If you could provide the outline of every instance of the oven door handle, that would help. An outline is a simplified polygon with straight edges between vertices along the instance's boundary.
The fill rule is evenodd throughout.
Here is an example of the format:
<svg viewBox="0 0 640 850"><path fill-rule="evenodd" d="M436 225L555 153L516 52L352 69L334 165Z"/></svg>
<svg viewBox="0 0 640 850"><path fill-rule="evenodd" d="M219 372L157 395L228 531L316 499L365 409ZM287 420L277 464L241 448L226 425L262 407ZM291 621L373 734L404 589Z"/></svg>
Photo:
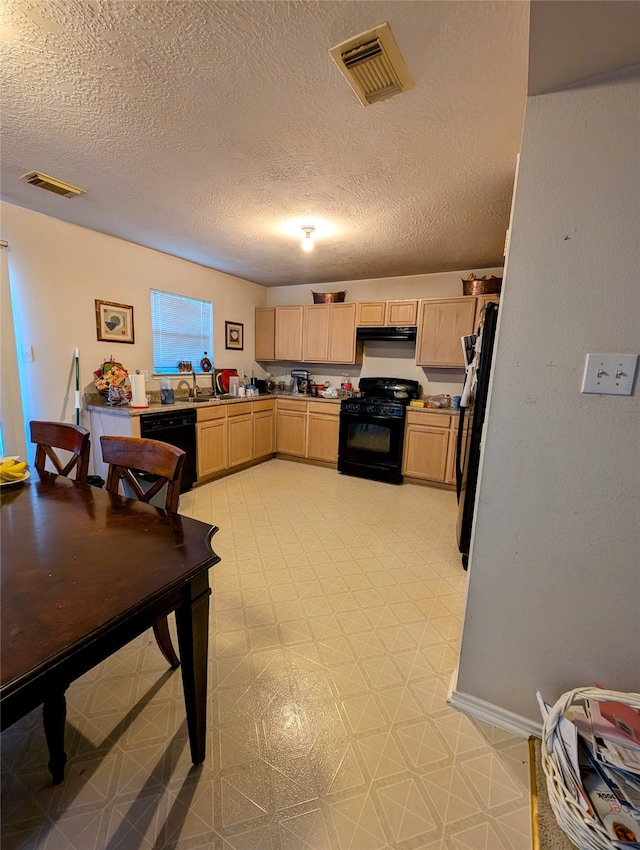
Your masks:
<svg viewBox="0 0 640 850"><path fill-rule="evenodd" d="M365 423L370 420L380 421L388 423L395 422L404 423L405 417L386 416L384 415L352 413L341 411L340 414L340 418L350 419L357 422L361 422Z"/></svg>

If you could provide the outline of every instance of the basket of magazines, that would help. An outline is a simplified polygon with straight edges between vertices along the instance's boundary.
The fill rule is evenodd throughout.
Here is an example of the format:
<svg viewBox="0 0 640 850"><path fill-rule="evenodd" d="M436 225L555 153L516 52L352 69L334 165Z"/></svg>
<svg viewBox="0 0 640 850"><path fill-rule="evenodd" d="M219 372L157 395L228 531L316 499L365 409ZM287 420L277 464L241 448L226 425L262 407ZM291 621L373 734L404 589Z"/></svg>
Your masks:
<svg viewBox="0 0 640 850"><path fill-rule="evenodd" d="M615 692L599 688L585 688L567 692L551 707L545 704L538 693L543 720L541 752L549 799L558 824L580 850L640 850L640 694Z"/></svg>

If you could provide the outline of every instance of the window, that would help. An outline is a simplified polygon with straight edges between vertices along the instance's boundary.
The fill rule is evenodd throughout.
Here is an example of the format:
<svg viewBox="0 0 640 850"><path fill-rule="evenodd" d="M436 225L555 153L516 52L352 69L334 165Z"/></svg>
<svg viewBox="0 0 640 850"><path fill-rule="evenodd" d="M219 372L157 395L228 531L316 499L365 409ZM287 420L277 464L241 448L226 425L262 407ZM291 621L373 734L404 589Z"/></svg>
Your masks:
<svg viewBox="0 0 640 850"><path fill-rule="evenodd" d="M210 302L152 289L151 294L151 314L154 374L177 374L179 361L191 361L195 372L198 368L205 351L213 364L213 306Z"/></svg>

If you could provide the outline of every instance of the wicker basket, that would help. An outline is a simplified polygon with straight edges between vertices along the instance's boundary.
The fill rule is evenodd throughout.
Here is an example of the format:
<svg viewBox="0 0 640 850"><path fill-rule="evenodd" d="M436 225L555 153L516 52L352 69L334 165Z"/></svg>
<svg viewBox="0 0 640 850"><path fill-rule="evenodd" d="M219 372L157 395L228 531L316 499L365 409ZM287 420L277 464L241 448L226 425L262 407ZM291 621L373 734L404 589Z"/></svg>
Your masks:
<svg viewBox="0 0 640 850"><path fill-rule="evenodd" d="M640 710L640 694L615 692L597 688L575 689L562 695L550 711L543 725L541 750L542 764L546 779L549 800L558 824L580 850L624 850L630 845L612 839L601 823L588 815L568 791L559 769L556 751L559 746L559 738L558 723L564 712L574 704L586 698L601 701L613 700Z"/></svg>

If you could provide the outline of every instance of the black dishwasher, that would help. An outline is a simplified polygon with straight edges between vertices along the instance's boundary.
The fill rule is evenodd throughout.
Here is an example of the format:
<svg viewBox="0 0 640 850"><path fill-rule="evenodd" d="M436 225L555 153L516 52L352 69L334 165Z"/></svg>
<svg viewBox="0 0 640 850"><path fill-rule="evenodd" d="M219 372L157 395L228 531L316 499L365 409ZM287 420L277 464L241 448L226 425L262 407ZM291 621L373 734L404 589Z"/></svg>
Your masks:
<svg viewBox="0 0 640 850"><path fill-rule="evenodd" d="M189 491L197 478L196 449L196 409L187 410L144 414L140 416L141 437L153 439L168 443L185 451L186 456L183 468L180 492Z"/></svg>

